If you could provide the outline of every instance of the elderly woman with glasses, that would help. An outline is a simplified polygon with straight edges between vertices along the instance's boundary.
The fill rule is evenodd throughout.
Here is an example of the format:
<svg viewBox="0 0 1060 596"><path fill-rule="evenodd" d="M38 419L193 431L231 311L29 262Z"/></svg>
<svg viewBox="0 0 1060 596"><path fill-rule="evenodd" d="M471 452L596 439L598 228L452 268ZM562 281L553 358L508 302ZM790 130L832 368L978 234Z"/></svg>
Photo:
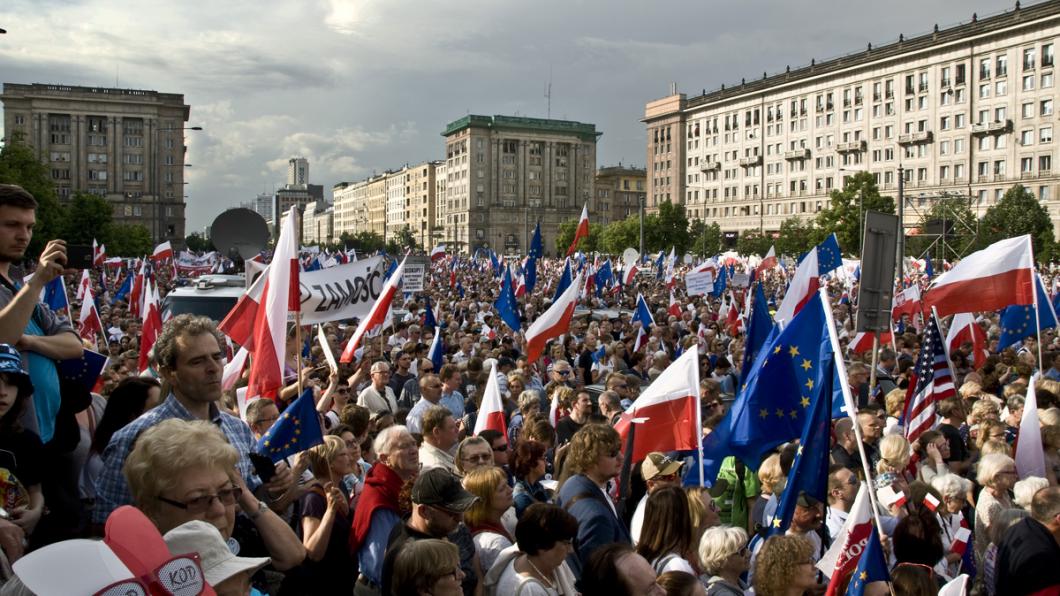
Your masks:
<svg viewBox="0 0 1060 596"><path fill-rule="evenodd" d="M958 534L961 530L965 518L963 510L967 507L967 499L972 487L971 481L955 474L947 473L935 476L931 482L931 486L942 496L942 503L936 510L942 530L943 549L947 553L940 564L944 565L947 577L955 577L960 573L961 557L958 553L952 552L952 546Z"/></svg>
<svg viewBox="0 0 1060 596"><path fill-rule="evenodd" d="M989 528L1001 511L1015 507L1009 493L1018 479L1014 460L1006 455L991 453L983 456L978 463L977 474L977 481L983 487L975 507L975 519L974 532L976 536L986 536ZM981 558L988 542L987 540L975 540L977 555Z"/></svg>
<svg viewBox="0 0 1060 596"><path fill-rule="evenodd" d="M485 438L478 436L472 436L466 438L458 444L454 459L457 473L461 476L465 476L475 469L486 467L492 467L494 463L494 457L491 445Z"/></svg>
<svg viewBox="0 0 1060 596"><path fill-rule="evenodd" d="M701 567L704 572L708 594L722 596L743 596L750 587L740 578L750 567L750 551L747 547L748 535L741 527L719 526L707 530L699 541L698 552Z"/></svg>
<svg viewBox="0 0 1060 596"><path fill-rule="evenodd" d="M226 439L218 427L208 422L168 419L144 431L137 440L124 465L123 471L137 507L164 533L188 521L201 520L214 524L226 540L234 539L239 545L241 554L248 556L266 555L271 557L275 568L281 570L290 569L301 563L305 557L305 548L288 524L253 495L236 469L237 451ZM237 508L243 513L238 519Z"/></svg>

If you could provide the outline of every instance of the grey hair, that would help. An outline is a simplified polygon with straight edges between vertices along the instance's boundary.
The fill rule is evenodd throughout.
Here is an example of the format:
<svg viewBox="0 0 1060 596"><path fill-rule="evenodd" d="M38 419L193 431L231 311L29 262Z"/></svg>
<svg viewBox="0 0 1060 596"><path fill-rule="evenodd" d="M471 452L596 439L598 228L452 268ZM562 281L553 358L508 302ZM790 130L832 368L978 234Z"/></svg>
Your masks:
<svg viewBox="0 0 1060 596"><path fill-rule="evenodd" d="M1030 476L1015 483L1013 490L1014 495L1013 502L1021 508L1028 511L1030 510L1033 497L1038 490L1049 486L1048 480L1044 478L1035 476Z"/></svg>
<svg viewBox="0 0 1060 596"><path fill-rule="evenodd" d="M411 435L406 426L400 425L394 425L381 430L373 441L373 448L377 455L388 454L392 452L394 445L402 434L406 434Z"/></svg>
<svg viewBox="0 0 1060 596"><path fill-rule="evenodd" d="M726 526L718 526L707 529L701 537L698 547L698 554L704 570L711 574L717 574L723 567L728 557L739 552L747 543L747 533L743 528Z"/></svg>
<svg viewBox="0 0 1060 596"><path fill-rule="evenodd" d="M965 495L971 489L972 485L971 481L955 474L951 473L937 475L932 479L931 484L944 498L952 498Z"/></svg>
<svg viewBox="0 0 1060 596"><path fill-rule="evenodd" d="M527 389L520 393L517 403L519 410L524 410L535 404L540 405L540 399L536 390Z"/></svg>
<svg viewBox="0 0 1060 596"><path fill-rule="evenodd" d="M1014 460L1007 455L996 453L991 453L983 456L978 464L977 475L977 482L982 486L989 486L993 485L994 478L1003 468L1014 464Z"/></svg>

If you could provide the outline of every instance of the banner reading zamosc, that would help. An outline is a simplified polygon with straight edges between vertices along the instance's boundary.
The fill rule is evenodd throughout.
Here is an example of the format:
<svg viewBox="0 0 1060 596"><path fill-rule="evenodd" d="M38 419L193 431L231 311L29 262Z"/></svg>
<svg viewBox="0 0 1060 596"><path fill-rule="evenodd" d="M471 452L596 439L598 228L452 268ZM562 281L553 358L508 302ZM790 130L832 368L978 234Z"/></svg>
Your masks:
<svg viewBox="0 0 1060 596"><path fill-rule="evenodd" d="M382 257L373 257L342 265L300 274L300 283L302 323L306 325L355 318L362 318L368 314L373 304L378 297L384 284L384 272L382 268Z"/></svg>

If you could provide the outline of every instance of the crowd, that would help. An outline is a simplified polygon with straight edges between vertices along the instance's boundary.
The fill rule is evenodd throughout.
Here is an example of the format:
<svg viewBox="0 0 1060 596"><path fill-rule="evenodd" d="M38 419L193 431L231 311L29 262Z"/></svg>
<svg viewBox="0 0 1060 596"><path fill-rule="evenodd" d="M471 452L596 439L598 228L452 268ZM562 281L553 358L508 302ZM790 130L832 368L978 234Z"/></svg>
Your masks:
<svg viewBox="0 0 1060 596"><path fill-rule="evenodd" d="M741 299L742 292L689 296L652 272L615 291L589 292L567 331L538 361L528 362L526 341L501 323L494 305L499 283L492 268L465 259L458 267L432 267L426 292L397 298L392 326L367 340L356 361L331 368L313 331L288 328L285 385L274 398L240 399L247 377L228 390L221 383L233 346L209 318L183 314L167 320L141 367L140 320L127 300L108 300L114 274L91 272L103 327L97 338L81 339L69 313L53 312L39 297L46 284L64 274L65 245L49 241L38 259L26 254L36 213L33 198L17 187L0 185L0 579L0 594L95 594L120 585L132 594L481 594L564 595L823 594L831 579L817 564L830 548L863 488L882 496L875 512L894 594L929 595L965 573L972 594L1060 594L1060 340L1051 329L1040 334L1046 365L1038 367L1038 339L998 352L998 316L986 312L979 323L989 340L987 358L973 356L971 342L949 354L958 394L937 404L937 424L910 444L902 430L902 413L922 337L908 317L873 372L869 353L847 353L847 377L859 411L832 421L826 501L800 493L786 533L768 536L800 445L787 441L754 463L729 456L706 486L683 481L692 464L688 453L653 452L633 463L615 425L642 392L682 353L698 352L703 433L711 433L738 396L746 333L718 315L722 299ZM302 388L311 388L324 440L273 465L262 464L257 448ZM1046 475L1019 479L1013 457L1029 383L1034 379ZM564 262L541 258L536 289L519 300L524 327L547 309ZM844 350L852 339L857 282L836 274L828 283ZM502 393L507 432L472 432L491 376ZM75 383L56 362L81 357L84 348L102 351L110 358L97 383ZM355 320L323 325L328 348L337 355L355 331ZM638 292L654 312L646 345L635 348L639 322L631 322ZM777 271L761 280L771 304L782 299L787 276ZM179 282L161 265L153 273L162 296ZM427 354L436 333L445 349L440 367ZM874 594L889 593L885 583L852 586ZM65 271L68 290L73 296L80 276ZM173 583L177 565L191 592Z"/></svg>

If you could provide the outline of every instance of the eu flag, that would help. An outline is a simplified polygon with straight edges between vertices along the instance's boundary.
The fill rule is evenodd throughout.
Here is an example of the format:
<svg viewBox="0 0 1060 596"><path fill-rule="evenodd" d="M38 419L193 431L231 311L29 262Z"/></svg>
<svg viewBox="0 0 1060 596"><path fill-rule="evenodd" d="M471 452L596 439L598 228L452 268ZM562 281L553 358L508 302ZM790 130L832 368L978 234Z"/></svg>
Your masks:
<svg viewBox="0 0 1060 596"><path fill-rule="evenodd" d="M112 304L120 300L125 300L132 288L132 284L135 274L131 269L127 274L124 281L112 298L111 303ZM52 310L55 310L54 306Z"/></svg>
<svg viewBox="0 0 1060 596"><path fill-rule="evenodd" d="M424 330L429 329L435 329L438 325L429 296L425 296L425 314L423 326Z"/></svg>
<svg viewBox="0 0 1060 596"><path fill-rule="evenodd" d="M1012 305L1005 308L1000 318L1001 333L998 345L999 351L1019 343L1026 337L1037 335L1037 322L1044 329L1056 327L1058 323L1053 307L1046 293L1040 276L1035 273L1039 322L1035 321L1033 305Z"/></svg>
<svg viewBox="0 0 1060 596"><path fill-rule="evenodd" d="M91 392L94 388L108 361L107 356L89 349L84 349L81 358L68 359L59 361L57 365L59 376L65 380L74 382L81 385Z"/></svg>
<svg viewBox="0 0 1060 596"><path fill-rule="evenodd" d="M727 286L727 267L721 266L719 269L718 277L714 280L713 288L711 294L715 297L721 297Z"/></svg>
<svg viewBox="0 0 1060 596"><path fill-rule="evenodd" d="M876 524L872 524L872 529L866 545L860 556L857 566L851 579L846 592L846 596L860 596L864 594L867 584L879 581L890 581L887 561L884 555Z"/></svg>
<svg viewBox="0 0 1060 596"><path fill-rule="evenodd" d="M636 307L630 322L640 322L645 331L649 331L651 326L655 325L653 317L649 308L645 300L642 295L638 293Z"/></svg>
<svg viewBox="0 0 1060 596"><path fill-rule="evenodd" d="M63 309L69 309L69 303L65 288L63 276L59 276L47 284L42 291L41 301L48 305L51 310L57 312ZM128 283L128 277L126 283Z"/></svg>
<svg viewBox="0 0 1060 596"><path fill-rule="evenodd" d="M783 494L769 530L771 535L785 532L790 525L796 505L800 498L810 497L820 503L826 502L830 449L830 433L832 392L834 361L832 353L821 356L822 383L813 396L810 414L806 418L795 460L789 473ZM822 350L830 349L826 346L821 346Z"/></svg>
<svg viewBox="0 0 1060 596"><path fill-rule="evenodd" d="M761 283L755 285L754 299L750 321L748 322L746 343L741 371L741 383L746 381L758 353L768 340L774 324L768 310L768 306Z"/></svg>
<svg viewBox="0 0 1060 596"><path fill-rule="evenodd" d="M613 284L614 276L610 260L608 258L595 274L595 283L598 294L603 288Z"/></svg>
<svg viewBox="0 0 1060 596"><path fill-rule="evenodd" d="M535 228L534 234L530 244L525 269L525 282L527 294L532 293L536 285L536 273L537 275L536 261L543 255L543 247L540 228L540 223L538 223Z"/></svg>
<svg viewBox="0 0 1060 596"><path fill-rule="evenodd" d="M543 254L543 245L541 235L540 223L536 223L534 232L529 249L529 256L534 259L541 258Z"/></svg>
<svg viewBox="0 0 1060 596"><path fill-rule="evenodd" d="M819 293L814 295L785 328L774 335L759 352L732 406L718 426L703 441L704 478L713 482L725 456L736 455L751 469L757 469L764 454L783 443L801 435L817 388L821 385L824 373L831 376L833 371L822 372L821 354L830 354L831 350L822 302Z"/></svg>
<svg viewBox="0 0 1060 596"><path fill-rule="evenodd" d="M256 451L267 456L276 463L289 456L296 454L323 443L323 433L313 399L313 388L306 388L302 395L288 406L269 430L257 443Z"/></svg>
<svg viewBox="0 0 1060 596"><path fill-rule="evenodd" d="M494 305L500 317L514 332L518 333L521 327L510 269L506 267L503 274L503 280L500 294Z"/></svg>
<svg viewBox="0 0 1060 596"><path fill-rule="evenodd" d="M572 278L571 263L569 257L565 260L565 266L557 286L556 292L552 299L552 303L555 303L572 282Z"/></svg>
<svg viewBox="0 0 1060 596"><path fill-rule="evenodd" d="M841 253L836 236L834 233L829 236L817 246L818 270L819 275L824 275L842 266L842 260ZM798 260L800 264L808 252L801 254Z"/></svg>

